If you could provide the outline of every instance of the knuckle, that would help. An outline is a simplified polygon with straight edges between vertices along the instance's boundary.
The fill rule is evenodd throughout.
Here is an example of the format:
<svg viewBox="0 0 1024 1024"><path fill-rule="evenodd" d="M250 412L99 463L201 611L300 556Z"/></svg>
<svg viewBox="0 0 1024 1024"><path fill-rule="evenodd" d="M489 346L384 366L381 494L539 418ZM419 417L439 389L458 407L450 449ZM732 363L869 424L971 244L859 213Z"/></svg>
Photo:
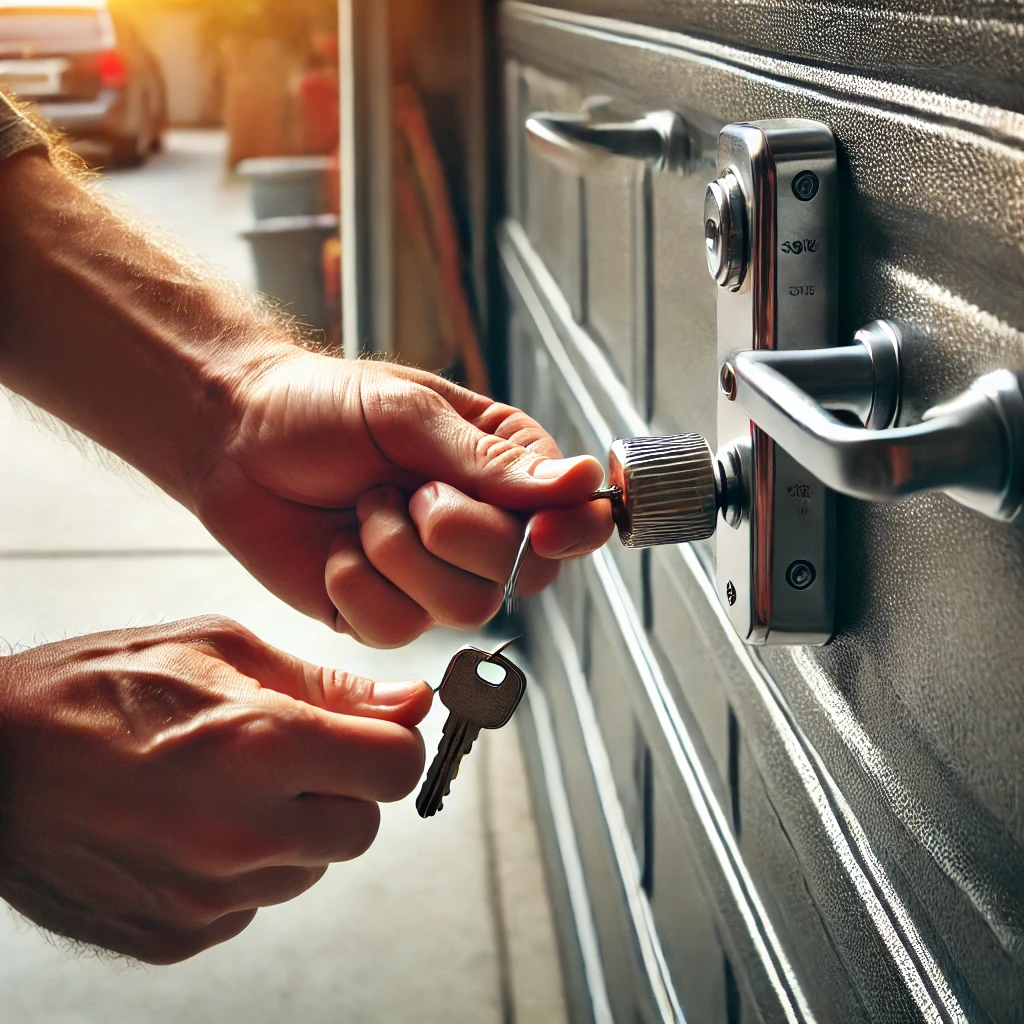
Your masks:
<svg viewBox="0 0 1024 1024"><path fill-rule="evenodd" d="M442 503L433 503L427 512L421 516L417 524L421 542L426 550L435 556L442 557L455 547L463 530L456 518L451 514L451 510Z"/></svg>
<svg viewBox="0 0 1024 1024"><path fill-rule="evenodd" d="M410 420L430 422L449 408L448 402L439 394L427 386L393 375L378 374L364 379L364 384L369 384L372 379L374 386L361 388L361 396L365 415L374 433L396 436Z"/></svg>
<svg viewBox="0 0 1024 1024"><path fill-rule="evenodd" d="M262 765L279 753L282 737L286 734L293 719L301 711L276 710L273 714L256 712L244 709L227 717L218 740L223 749L224 763Z"/></svg>
<svg viewBox="0 0 1024 1024"><path fill-rule="evenodd" d="M387 650L404 647L435 626L433 618L423 609L399 616L381 616L375 621L359 630L358 638L361 643L372 648Z"/></svg>
<svg viewBox="0 0 1024 1024"><path fill-rule="evenodd" d="M343 596L348 588L357 583L365 571L366 561L361 551L356 546L344 548L332 554L328 562L325 581L329 594L333 599Z"/></svg>
<svg viewBox="0 0 1024 1024"><path fill-rule="evenodd" d="M247 634L246 630L237 622L226 616L218 614L209 614L189 620L189 624L195 633L210 639L229 638Z"/></svg>
<svg viewBox="0 0 1024 1024"><path fill-rule="evenodd" d="M354 703L363 703L372 698L373 688L373 681L369 679L340 670L325 667L322 671L322 684L325 697L336 695L344 696Z"/></svg>
<svg viewBox="0 0 1024 1024"><path fill-rule="evenodd" d="M476 458L481 464L500 467L512 465L522 454L522 449L513 442L509 440L493 434L485 434L476 439Z"/></svg>
<svg viewBox="0 0 1024 1024"><path fill-rule="evenodd" d="M495 583L492 587L474 589L474 593L462 595L460 600L450 602L441 624L463 631L468 631L480 628L492 619L500 607L502 596L502 589Z"/></svg>
<svg viewBox="0 0 1024 1024"><path fill-rule="evenodd" d="M210 891L203 892L197 889L193 889L176 894L173 908L175 921L179 926L191 930L199 930L207 927L233 909L223 895L216 895Z"/></svg>
<svg viewBox="0 0 1024 1024"><path fill-rule="evenodd" d="M406 385L403 389L402 402L406 409L405 416L411 415L428 423L438 416L447 412L450 407L448 401L436 391L424 385L414 383Z"/></svg>
<svg viewBox="0 0 1024 1024"><path fill-rule="evenodd" d="M253 633L231 618L217 614L211 614L191 620L187 623L189 635L201 644L210 648L215 652L229 654L233 651L251 650L262 646L261 642Z"/></svg>

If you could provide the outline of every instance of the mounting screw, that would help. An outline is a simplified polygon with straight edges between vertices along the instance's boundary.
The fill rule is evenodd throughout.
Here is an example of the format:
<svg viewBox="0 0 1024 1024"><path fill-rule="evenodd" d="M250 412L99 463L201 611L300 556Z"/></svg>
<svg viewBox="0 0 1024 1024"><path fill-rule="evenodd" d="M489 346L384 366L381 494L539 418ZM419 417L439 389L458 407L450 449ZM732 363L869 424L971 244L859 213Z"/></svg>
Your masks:
<svg viewBox="0 0 1024 1024"><path fill-rule="evenodd" d="M737 592L734 584L731 580L727 582L726 591L726 596L730 606L735 606L737 599Z"/></svg>
<svg viewBox="0 0 1024 1024"><path fill-rule="evenodd" d="M807 590L816 580L816 571L813 565L807 561L798 560L791 564L787 570L786 575L787 583L793 588L799 591Z"/></svg>
<svg viewBox="0 0 1024 1024"><path fill-rule="evenodd" d="M817 195L819 188L819 180L813 172L809 171L803 171L796 175L792 183L792 189L795 196L800 200L806 202L811 200Z"/></svg>

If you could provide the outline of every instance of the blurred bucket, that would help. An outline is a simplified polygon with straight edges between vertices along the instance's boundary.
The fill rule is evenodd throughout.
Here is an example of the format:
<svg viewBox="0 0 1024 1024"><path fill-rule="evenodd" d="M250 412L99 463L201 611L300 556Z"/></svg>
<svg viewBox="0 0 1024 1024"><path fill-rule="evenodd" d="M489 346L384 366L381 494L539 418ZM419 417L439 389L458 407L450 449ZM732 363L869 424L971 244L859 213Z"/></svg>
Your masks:
<svg viewBox="0 0 1024 1024"><path fill-rule="evenodd" d="M245 160L238 165L238 173L250 182L252 211L257 221L280 217L309 216L326 212L328 208L326 189L328 172L331 166L331 158L327 156L295 156L291 157L264 157Z"/></svg>
<svg viewBox="0 0 1024 1024"><path fill-rule="evenodd" d="M262 219L242 235L250 244L254 262L258 289L281 304L287 314L314 328L326 331L331 327L330 313L325 292L323 253L325 241L339 233L339 217L333 214L304 215Z"/></svg>

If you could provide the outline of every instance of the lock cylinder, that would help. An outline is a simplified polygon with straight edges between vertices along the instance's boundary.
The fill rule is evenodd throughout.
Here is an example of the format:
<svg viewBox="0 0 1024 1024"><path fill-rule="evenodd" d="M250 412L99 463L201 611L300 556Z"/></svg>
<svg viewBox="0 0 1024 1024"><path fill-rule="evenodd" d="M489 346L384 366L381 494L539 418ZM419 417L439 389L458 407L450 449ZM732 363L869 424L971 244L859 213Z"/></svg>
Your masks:
<svg viewBox="0 0 1024 1024"><path fill-rule="evenodd" d="M646 437L616 440L612 447L609 459L609 483L621 490L621 499L613 504L613 514L622 544L630 549L707 540L715 533L719 510L725 510L727 521L740 502L740 458L730 450L718 458L713 454L705 438L698 434L678 434L664 437Z"/></svg>

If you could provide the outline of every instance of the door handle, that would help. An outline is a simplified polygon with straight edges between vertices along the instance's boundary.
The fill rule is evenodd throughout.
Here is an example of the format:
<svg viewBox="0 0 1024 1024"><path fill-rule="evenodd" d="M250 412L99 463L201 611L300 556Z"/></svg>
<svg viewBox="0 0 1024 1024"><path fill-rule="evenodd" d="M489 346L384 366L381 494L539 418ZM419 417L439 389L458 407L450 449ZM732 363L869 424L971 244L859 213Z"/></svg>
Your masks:
<svg viewBox="0 0 1024 1024"><path fill-rule="evenodd" d="M833 636L836 582L835 492L870 501L894 501L912 494L937 490L995 520L1013 522L1024 507L1024 393L1017 375L1004 369L980 377L962 394L928 411L917 425L901 425L901 332L891 321L877 321L858 332L852 345L836 346L839 295L837 158L834 137L826 124L795 119L727 124L719 138L717 179L708 186L702 220L708 268L718 287L718 453L698 434L617 440L610 453L609 476L621 495L613 510L621 541L630 548L714 539L717 590L740 637L749 644L822 644Z"/></svg>
<svg viewBox="0 0 1024 1024"><path fill-rule="evenodd" d="M855 347L801 352L739 351L721 365L720 380L723 395L816 478L835 491L865 500L888 501L931 490L941 490L960 503L996 520L1011 522L1019 516L1024 500L1024 398L1017 375L1002 369L979 378L963 394L925 413L919 426L866 429L843 422L825 406L849 410L896 409L900 387L897 329L885 322L877 322L859 333ZM868 412L867 426L888 427L889 423L872 422Z"/></svg>
<svg viewBox="0 0 1024 1024"><path fill-rule="evenodd" d="M689 149L686 125L680 116L670 111L655 111L633 121L602 121L596 119L593 111L579 113L553 112L536 112L526 120L526 133L531 150L568 173L578 175L589 165L612 158L634 159L647 163L655 170L663 171L682 168L688 159Z"/></svg>

